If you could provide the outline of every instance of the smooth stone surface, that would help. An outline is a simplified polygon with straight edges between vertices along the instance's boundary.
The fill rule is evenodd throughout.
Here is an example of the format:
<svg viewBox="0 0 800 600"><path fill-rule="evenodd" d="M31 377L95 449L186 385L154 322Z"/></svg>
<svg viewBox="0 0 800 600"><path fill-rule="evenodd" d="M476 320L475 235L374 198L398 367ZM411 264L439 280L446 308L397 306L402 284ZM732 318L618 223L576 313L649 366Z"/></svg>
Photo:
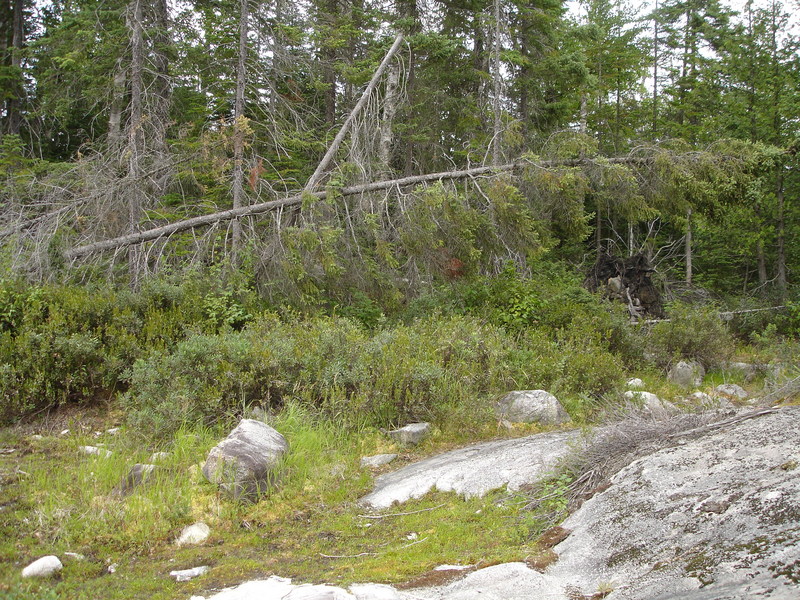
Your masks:
<svg viewBox="0 0 800 600"><path fill-rule="evenodd" d="M362 457L360 462L361 468L367 468L369 467L376 468L390 463L396 459L398 455L396 454L380 454L378 455Z"/></svg>
<svg viewBox="0 0 800 600"><path fill-rule="evenodd" d="M176 546L195 545L203 542L210 536L210 529L208 525L202 522L198 522L183 529L180 535L175 541Z"/></svg>
<svg viewBox="0 0 800 600"><path fill-rule="evenodd" d="M700 386L705 375L705 369L698 361L680 361L671 367L667 376L668 380L674 384L686 388Z"/></svg>
<svg viewBox="0 0 800 600"><path fill-rule="evenodd" d="M61 570L64 567L58 557L53 555L49 555L40 558L30 564L22 570L22 578L37 577L47 577L52 575Z"/></svg>
<svg viewBox="0 0 800 600"><path fill-rule="evenodd" d="M420 443L430 435L431 431L431 427L429 423L424 422L409 424L399 429L388 432L389 437L401 444L408 445L416 445Z"/></svg>
<svg viewBox="0 0 800 600"><path fill-rule="evenodd" d="M734 384L720 384L715 389L716 393L741 400L746 400L749 396L748 392L738 385Z"/></svg>
<svg viewBox="0 0 800 600"><path fill-rule="evenodd" d="M580 432L573 431L541 434L518 439L487 442L448 452L379 476L375 481L375 490L360 500L363 505L376 509L388 508L395 502L402 503L412 498L420 498L433 489L445 492L452 491L467 498L484 496L489 491L506 486L514 491L524 484L534 482L570 450L570 442L579 438Z"/></svg>
<svg viewBox="0 0 800 600"><path fill-rule="evenodd" d="M206 478L236 499L255 501L277 481L276 470L289 447L284 437L274 429L262 422L244 418L228 436L210 451L202 470Z"/></svg>
<svg viewBox="0 0 800 600"><path fill-rule="evenodd" d="M546 425L555 425L569 422L572 419L555 396L544 390L526 390L524 391L511 391L498 402L496 409L496 414L499 419L503 419L513 423L540 423Z"/></svg>
<svg viewBox="0 0 800 600"><path fill-rule="evenodd" d="M560 559L545 572L589 595L603 583L615 582L615 591L607 599L649 600L653 598L725 598L743 600L752 598L797 599L800 574L800 510L796 502L800 494L800 470L787 468L787 460L800 457L800 407L791 407L772 414L742 421L700 438L655 452L635 461L612 478L610 488L592 498L561 525L573 533L554 548Z"/></svg>
<svg viewBox="0 0 800 600"><path fill-rule="evenodd" d="M148 462L153 463L161 462L167 459L171 456L169 452L165 452L161 451L162 452L154 452L150 457Z"/></svg>

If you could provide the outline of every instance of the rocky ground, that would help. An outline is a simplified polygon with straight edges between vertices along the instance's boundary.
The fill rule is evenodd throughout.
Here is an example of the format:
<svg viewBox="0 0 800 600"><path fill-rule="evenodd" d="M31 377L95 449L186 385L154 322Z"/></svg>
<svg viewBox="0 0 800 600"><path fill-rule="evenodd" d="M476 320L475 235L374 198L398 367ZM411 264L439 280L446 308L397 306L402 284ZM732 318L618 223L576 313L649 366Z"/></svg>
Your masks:
<svg viewBox="0 0 800 600"><path fill-rule="evenodd" d="M251 600L275 597L287 600L457 600L466 599L528 600L541 597L556 600L595 599L748 599L753 598L796 599L800 590L800 435L800 406L763 411L747 408L718 419L716 423L669 438L661 448L633 461L613 476L608 487L588 500L562 524L565 538L553 548L558 560L539 571L522 562L496 565L478 570L466 568L462 577L444 586L401 590L382 585L353 585L347 590L328 586L296 584L278 577L255 581L208 596L207 600ZM563 454L578 434L560 433L482 444L434 457L378 478L376 488L362 502L376 511L433 489L452 491L465 495L481 495L494 486L517 486L538 476Z"/></svg>

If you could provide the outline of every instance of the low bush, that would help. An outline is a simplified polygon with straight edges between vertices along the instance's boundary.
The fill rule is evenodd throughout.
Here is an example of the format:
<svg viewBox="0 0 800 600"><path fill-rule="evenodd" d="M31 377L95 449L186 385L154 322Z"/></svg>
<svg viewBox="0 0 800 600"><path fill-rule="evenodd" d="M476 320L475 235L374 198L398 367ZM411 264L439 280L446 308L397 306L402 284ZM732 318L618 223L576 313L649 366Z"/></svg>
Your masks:
<svg viewBox="0 0 800 600"><path fill-rule="evenodd" d="M719 316L719 308L711 305L705 307L691 306L680 302L668 306L669 321L654 324L646 339L656 360L662 367L681 359L695 359L707 367L712 367L729 359L735 350L736 342L727 325Z"/></svg>

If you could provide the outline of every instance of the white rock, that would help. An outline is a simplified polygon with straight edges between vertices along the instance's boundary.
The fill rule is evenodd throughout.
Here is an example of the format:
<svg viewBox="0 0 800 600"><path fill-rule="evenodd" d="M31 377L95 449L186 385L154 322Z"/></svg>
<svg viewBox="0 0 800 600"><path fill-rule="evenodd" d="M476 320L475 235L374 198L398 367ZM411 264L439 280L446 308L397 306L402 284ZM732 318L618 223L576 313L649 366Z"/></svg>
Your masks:
<svg viewBox="0 0 800 600"><path fill-rule="evenodd" d="M35 434L31 435L31 437L32 440L42 440L43 438L43 436L39 434Z"/></svg>
<svg viewBox="0 0 800 600"><path fill-rule="evenodd" d="M113 427L115 428L110 428L106 430L106 433L110 435L116 435L120 430L120 428L118 427Z"/></svg>
<svg viewBox="0 0 800 600"><path fill-rule="evenodd" d="M208 525L202 522L198 522L183 529L179 537L176 539L175 544L179 546L200 544L208 538L210 534L210 529Z"/></svg>
<svg viewBox="0 0 800 600"><path fill-rule="evenodd" d="M527 390L523 391L511 391L498 402L496 409L496 414L499 419L503 419L513 422L538 423L549 425L561 424L571 421L570 417L556 397L544 390Z"/></svg>
<svg viewBox="0 0 800 600"><path fill-rule="evenodd" d="M193 568L184 570L179 570L171 571L170 574L171 577L175 577L177 582L181 582L188 581L199 576L205 574L209 570L209 566L201 566Z"/></svg>
<svg viewBox="0 0 800 600"><path fill-rule="evenodd" d="M70 430L69 429L65 429L60 432L60 435L64 436L69 434L70 432Z"/></svg>
<svg viewBox="0 0 800 600"><path fill-rule="evenodd" d="M399 443L407 445L416 445L420 443L430 435L431 431L431 427L429 423L424 422L409 424L399 429L387 432L390 437Z"/></svg>
<svg viewBox="0 0 800 600"><path fill-rule="evenodd" d="M38 559L23 569L22 574L22 578L37 577L47 577L61 570L63 566L60 560L55 555L49 555Z"/></svg>
<svg viewBox="0 0 800 600"><path fill-rule="evenodd" d="M640 389L644 387L644 382L639 378L630 378L626 383L627 387L631 389Z"/></svg>
<svg viewBox="0 0 800 600"><path fill-rule="evenodd" d="M153 463L159 462L165 460L170 457L170 453L166 452L154 452L150 457L148 462Z"/></svg>
<svg viewBox="0 0 800 600"><path fill-rule="evenodd" d="M371 467L379 467L390 463L397 458L398 454L380 454L378 455L362 457L360 463L362 468Z"/></svg>

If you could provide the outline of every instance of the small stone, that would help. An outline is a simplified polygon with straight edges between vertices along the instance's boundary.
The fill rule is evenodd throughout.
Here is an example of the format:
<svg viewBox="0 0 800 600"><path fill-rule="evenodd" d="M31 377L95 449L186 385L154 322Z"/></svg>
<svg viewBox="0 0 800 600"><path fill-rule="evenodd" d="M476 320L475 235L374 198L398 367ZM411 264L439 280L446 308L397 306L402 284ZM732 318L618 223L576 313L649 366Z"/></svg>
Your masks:
<svg viewBox="0 0 800 600"><path fill-rule="evenodd" d="M45 438L42 435L38 434L34 434L29 437L33 440L41 440Z"/></svg>
<svg viewBox="0 0 800 600"><path fill-rule="evenodd" d="M120 430L120 428L118 427L113 427L115 428L110 428L106 430L106 433L110 435L116 435Z"/></svg>
<svg viewBox="0 0 800 600"><path fill-rule="evenodd" d="M23 569L22 574L22 578L35 577L48 577L61 570L63 566L60 560L55 555L49 555L38 559Z"/></svg>
<svg viewBox="0 0 800 600"><path fill-rule="evenodd" d="M709 500L700 506L700 512L706 512L720 514L724 513L730 506L730 502L724 501Z"/></svg>
<svg viewBox="0 0 800 600"><path fill-rule="evenodd" d="M109 574L113 574L117 572L118 563L112 563L107 567L107 571Z"/></svg>
<svg viewBox="0 0 800 600"><path fill-rule="evenodd" d="M177 582L185 582L202 575L209 571L209 566L200 566L194 568L183 570L176 570L170 572L170 576L175 577Z"/></svg>
<svg viewBox="0 0 800 600"><path fill-rule="evenodd" d="M431 427L429 423L424 422L420 423L413 423L405 426L399 429L387 432L389 436L400 444L411 445L416 445L420 443L430 435L431 431Z"/></svg>
<svg viewBox="0 0 800 600"><path fill-rule="evenodd" d="M170 457L170 453L166 452L155 452L150 456L149 461L150 463L154 463L166 460Z"/></svg>
<svg viewBox="0 0 800 600"><path fill-rule="evenodd" d="M176 539L175 544L179 546L200 544L208 538L210 534L210 530L209 526L202 522L198 522L183 529L179 537Z"/></svg>
<svg viewBox="0 0 800 600"><path fill-rule="evenodd" d="M60 434L62 436L68 435L70 432L70 430L69 429L65 429L61 431Z"/></svg>
<svg viewBox="0 0 800 600"><path fill-rule="evenodd" d="M362 468L376 468L390 463L397 458L398 454L380 454L378 455L362 457L360 463Z"/></svg>
<svg viewBox="0 0 800 600"><path fill-rule="evenodd" d="M631 378L625 383L629 389L640 389L644 387L644 383L641 379L637 378Z"/></svg>
<svg viewBox="0 0 800 600"><path fill-rule="evenodd" d="M747 399L749 395L743 388L735 384L721 384L715 388L715 392L722 395L741 400Z"/></svg>
<svg viewBox="0 0 800 600"><path fill-rule="evenodd" d="M106 449L95 446L79 446L79 452L88 455L99 456L105 458L112 456L112 452Z"/></svg>

